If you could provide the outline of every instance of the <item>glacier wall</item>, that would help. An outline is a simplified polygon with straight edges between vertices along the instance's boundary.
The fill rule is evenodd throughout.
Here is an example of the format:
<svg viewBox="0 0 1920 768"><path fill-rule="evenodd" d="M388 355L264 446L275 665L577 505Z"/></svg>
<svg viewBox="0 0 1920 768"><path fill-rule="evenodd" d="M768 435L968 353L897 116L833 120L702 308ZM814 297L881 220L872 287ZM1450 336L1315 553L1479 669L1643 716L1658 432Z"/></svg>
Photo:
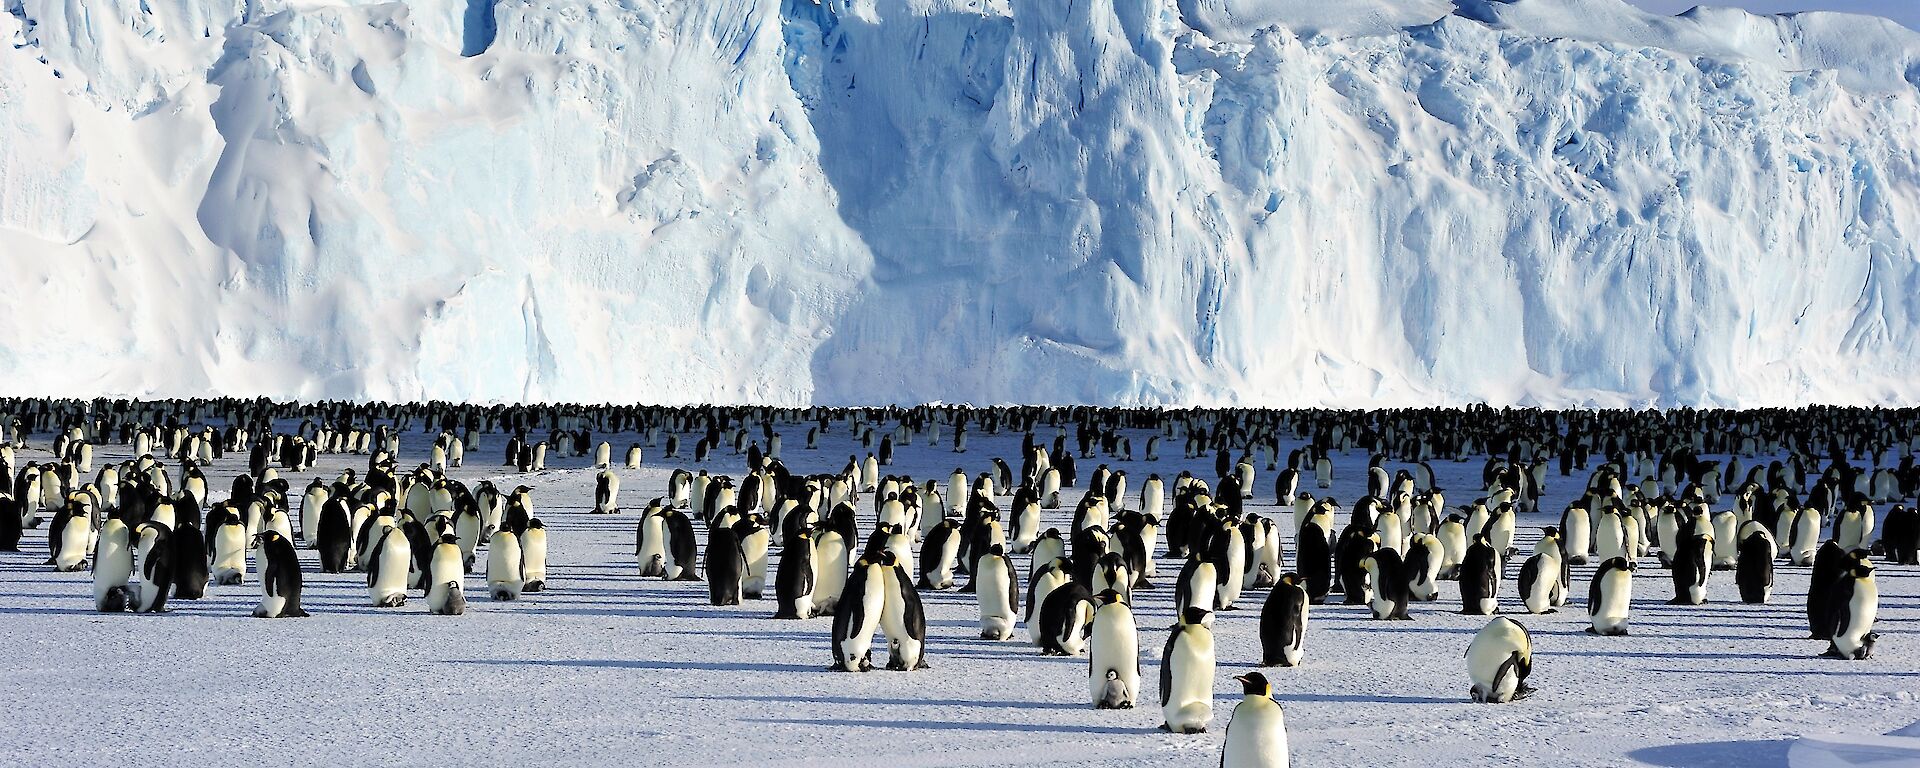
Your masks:
<svg viewBox="0 0 1920 768"><path fill-rule="evenodd" d="M1774 17L1708 9L1662 18L1611 0L624 0L0 0L0 328L0 392L592 401L1241 403L1266 405L1890 403L1920 397L1915 245L1920 217L1920 35L1878 18L1821 13Z"/></svg>

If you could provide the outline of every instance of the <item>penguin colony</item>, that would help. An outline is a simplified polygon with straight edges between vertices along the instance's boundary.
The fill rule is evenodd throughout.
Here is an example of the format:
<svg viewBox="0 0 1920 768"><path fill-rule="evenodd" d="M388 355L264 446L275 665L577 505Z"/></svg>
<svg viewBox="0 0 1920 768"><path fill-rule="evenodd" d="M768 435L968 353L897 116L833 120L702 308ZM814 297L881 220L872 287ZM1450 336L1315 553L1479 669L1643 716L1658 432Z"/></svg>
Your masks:
<svg viewBox="0 0 1920 768"><path fill-rule="evenodd" d="M1203 733L1213 719L1214 613L1257 609L1260 658L1240 662L1282 668L1305 663L1310 608L1336 598L1382 621L1417 621L1421 610L1443 610L1440 581L1457 582L1460 613L1491 617L1463 650L1469 699L1499 704L1531 694L1532 637L1512 613L1550 614L1567 605L1573 564L1596 565L1587 590L1588 632L1628 642L1631 593L1643 567L1667 571L1673 605L1769 601L1777 562L1811 567L1806 628L1830 658L1869 659L1876 641L1876 562L1916 563L1920 516L1900 503L1920 491L1912 413L1872 411L1540 413L1536 411L1274 412L1009 408L821 409L405 406L224 401L4 401L0 549L19 550L22 531L47 526L48 565L65 572L92 568L97 610L156 612L219 587L258 583L257 617L302 617L300 547L316 549L321 573L364 571L370 604L394 608L421 594L431 614L462 614L469 574L496 601L545 588L546 536L527 485L505 491L484 480L472 488L446 476L482 434L506 435L503 465L521 473L544 470L548 454L595 457L594 514L623 514L610 442L593 443L592 433L636 433L665 459L683 460L680 434L695 435L694 465L745 457L739 475L676 468L662 494L637 511L633 551L639 576L701 583L711 606L767 600L772 619L820 620L831 636L831 670L931 669L923 591L962 590L978 600L980 639L1011 642L1024 633L1037 654L1085 656L1089 706L1120 709L1140 706L1142 670L1136 590L1171 590L1175 609L1156 671L1164 730ZM1224 741L1223 765L1285 765L1288 752L1273 680L1249 671ZM805 428L807 450L834 429L873 449L830 474L789 473L774 425ZM1214 458L1214 477L1151 475L1129 492L1130 477L1103 464L1081 478L1080 461L1130 460L1142 434L1146 461L1177 440L1186 459ZM916 441L950 448L981 471L928 479L881 473L899 449ZM1526 553L1514 546L1518 517L1555 514L1536 506L1554 468L1585 489ZM1331 488L1334 454L1368 454L1367 494L1347 506L1304 487ZM311 469L318 454L366 454L366 469L294 491L277 471ZM1485 457L1472 499L1450 507L1429 463ZM249 468L216 503L200 466L231 451L247 453ZM1023 435L1019 457L965 458L970 430ZM438 432L426 463L400 471L398 431ZM138 458L93 468L93 446L117 440ZM1250 511L1260 473L1272 475L1272 517ZM53 435L47 460L19 463L29 435ZM1711 590L1714 573L1732 571L1736 588ZM624 467L639 467L643 445L625 451ZM874 634L886 640L886 661L876 665ZM1741 458L1785 456L1742 468ZM1282 439L1306 446L1281 455Z"/></svg>

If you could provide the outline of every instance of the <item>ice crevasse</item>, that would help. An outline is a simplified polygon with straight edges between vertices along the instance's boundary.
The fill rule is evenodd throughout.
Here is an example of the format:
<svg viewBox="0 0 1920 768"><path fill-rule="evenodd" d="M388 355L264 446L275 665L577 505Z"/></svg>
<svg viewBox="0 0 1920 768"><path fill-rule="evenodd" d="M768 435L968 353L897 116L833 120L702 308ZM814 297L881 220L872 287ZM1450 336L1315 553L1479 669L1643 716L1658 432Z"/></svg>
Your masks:
<svg viewBox="0 0 1920 768"><path fill-rule="evenodd" d="M1659 17L1611 0L457 0L0 0L0 392L642 402L1057 402L1363 406L1479 402L1554 406L1912 402L1920 393L1915 236L1920 227L1920 34L1879 18L1829 13L1765 16L1712 8Z"/></svg>

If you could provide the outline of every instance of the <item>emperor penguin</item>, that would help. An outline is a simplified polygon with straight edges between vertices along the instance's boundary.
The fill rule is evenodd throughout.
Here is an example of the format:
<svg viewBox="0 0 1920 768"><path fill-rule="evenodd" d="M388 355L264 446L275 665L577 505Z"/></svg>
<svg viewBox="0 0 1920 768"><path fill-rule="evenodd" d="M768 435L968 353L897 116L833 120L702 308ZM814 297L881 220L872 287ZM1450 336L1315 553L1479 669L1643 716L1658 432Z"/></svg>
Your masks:
<svg viewBox="0 0 1920 768"><path fill-rule="evenodd" d="M1159 676L1159 686L1163 716L1162 729L1174 733L1204 733L1211 721L1213 705L1213 685L1216 663L1215 642L1202 608L1190 608L1177 615L1162 653Z"/></svg>
<svg viewBox="0 0 1920 768"><path fill-rule="evenodd" d="M1587 607L1590 618L1589 633L1602 636L1627 636L1633 574L1637 569L1633 562L1624 557L1614 557L1600 563L1590 582Z"/></svg>
<svg viewBox="0 0 1920 768"><path fill-rule="evenodd" d="M813 533L809 530L801 530L789 539L783 551L775 576L776 619L807 619L814 615L813 595L816 576L814 562Z"/></svg>
<svg viewBox="0 0 1920 768"><path fill-rule="evenodd" d="M950 518L942 521L928 531L923 540L919 563L919 588L938 590L951 589L954 585L954 569L958 559L961 527L958 522Z"/></svg>
<svg viewBox="0 0 1920 768"><path fill-rule="evenodd" d="M1771 533L1764 524L1757 520L1750 520L1741 527L1741 537L1737 558L1735 579L1743 602L1750 604L1763 604L1769 600L1774 579L1775 542Z"/></svg>
<svg viewBox="0 0 1920 768"><path fill-rule="evenodd" d="M767 579L768 553L771 542L771 529L764 515L756 512L744 517L733 526L745 560L745 569L742 581L742 597L747 600L760 600L764 593Z"/></svg>
<svg viewBox="0 0 1920 768"><path fill-rule="evenodd" d="M886 669L896 671L910 671L929 668L925 658L926 621L924 610L906 565L898 560L894 551L888 550L879 554L885 568L884 603L881 618L881 628L889 643L889 661Z"/></svg>
<svg viewBox="0 0 1920 768"><path fill-rule="evenodd" d="M331 499L322 506L319 516L315 546L319 553L321 572L334 574L346 572L351 567L353 534L348 507L345 501L340 499Z"/></svg>
<svg viewBox="0 0 1920 768"><path fill-rule="evenodd" d="M384 524L376 535L367 559L367 584L372 605L376 607L395 607L404 605L412 559L411 545L401 528Z"/></svg>
<svg viewBox="0 0 1920 768"><path fill-rule="evenodd" d="M834 609L832 633L833 670L849 672L866 672L872 669L870 654L873 633L879 630L886 605L887 585L892 579L892 567L883 563L886 553L882 552L864 555L853 563L851 574L844 576L844 588Z"/></svg>
<svg viewBox="0 0 1920 768"><path fill-rule="evenodd" d="M1254 672L1233 677L1242 685L1243 699L1235 707L1230 718L1219 764L1221 768L1289 768L1289 756L1283 710L1271 697L1271 687L1264 675Z"/></svg>
<svg viewBox="0 0 1920 768"><path fill-rule="evenodd" d="M93 567L93 582L96 610L105 613L125 612L134 603L128 583L133 573L134 561L130 529L119 518L109 518L102 524L95 551ZM0 516L12 514L10 510L0 510Z"/></svg>
<svg viewBox="0 0 1920 768"><path fill-rule="evenodd" d="M1852 557L1833 540L1829 539L1822 544L1813 558L1807 593L1807 615L1811 632L1810 639L1831 639L1834 616L1836 609L1832 602L1837 582L1844 578L1850 569Z"/></svg>
<svg viewBox="0 0 1920 768"><path fill-rule="evenodd" d="M1372 588L1369 603L1374 620L1408 620L1409 587L1403 563L1396 549L1382 547L1363 559L1362 564L1368 572Z"/></svg>
<svg viewBox="0 0 1920 768"><path fill-rule="evenodd" d="M135 527L135 548L140 578L140 586L135 607L136 612L150 613L165 612L167 598L173 587L171 531L163 524L149 521Z"/></svg>
<svg viewBox="0 0 1920 768"><path fill-rule="evenodd" d="M639 565L639 575L643 577L666 577L667 537L663 509L656 500L641 513L636 529L636 541L635 552Z"/></svg>
<svg viewBox="0 0 1920 768"><path fill-rule="evenodd" d="M1442 545L1436 536L1423 532L1415 532L1410 537L1408 550L1404 562L1408 583L1408 593L1411 600L1424 602L1436 600L1439 594L1437 581L1443 564Z"/></svg>
<svg viewBox="0 0 1920 768"><path fill-rule="evenodd" d="M1690 536L1683 536L1676 548L1671 572L1676 596L1668 604L1681 605L1698 605L1706 603L1706 586L1711 569L1712 535L1703 533Z"/></svg>
<svg viewBox="0 0 1920 768"><path fill-rule="evenodd" d="M212 581L218 585L238 585L244 582L247 566L246 554L247 532L238 515L228 512L212 533Z"/></svg>
<svg viewBox="0 0 1920 768"><path fill-rule="evenodd" d="M1131 609L1118 591L1109 588L1094 597L1095 605L1089 637L1089 685L1093 705L1099 709L1130 709L1134 706L1138 690L1140 667L1137 626Z"/></svg>
<svg viewBox="0 0 1920 768"><path fill-rule="evenodd" d="M1793 516L1789 536L1789 561L1796 566L1810 566L1815 562L1816 552L1821 545L1820 528L1820 515L1817 510L1809 508L1800 508Z"/></svg>
<svg viewBox="0 0 1920 768"><path fill-rule="evenodd" d="M1874 576L1874 569L1862 550L1855 550L1846 572L1829 587L1832 591L1833 621L1829 648L1823 655L1828 657L1851 660L1864 660L1869 658L1878 636L1872 632L1878 609L1878 591Z"/></svg>
<svg viewBox="0 0 1920 768"><path fill-rule="evenodd" d="M613 514L618 513L618 497L620 485L620 476L610 468L603 468L596 474L595 503L592 512L600 514Z"/></svg>
<svg viewBox="0 0 1920 768"><path fill-rule="evenodd" d="M1562 568L1561 557L1557 546L1543 546L1523 563L1518 579L1518 585L1523 605L1530 614L1545 614L1558 612L1555 607L1565 602L1559 597L1563 587L1560 578Z"/></svg>
<svg viewBox="0 0 1920 768"><path fill-rule="evenodd" d="M1308 615L1309 597L1298 575L1290 572L1281 576L1264 603L1260 619L1259 634L1262 648L1261 666L1293 667L1300 663L1303 653L1303 643Z"/></svg>
<svg viewBox="0 0 1920 768"><path fill-rule="evenodd" d="M1038 538L1029 552L1031 556L1031 568L1036 571L1043 565L1052 561L1066 556L1067 548L1065 539L1057 528L1050 528Z"/></svg>
<svg viewBox="0 0 1920 768"><path fill-rule="evenodd" d="M972 577L975 583L974 591L980 608L981 640L1005 640L1012 639L1019 612L1019 586L1016 569L1004 546L995 543L976 562L978 570Z"/></svg>
<svg viewBox="0 0 1920 768"><path fill-rule="evenodd" d="M443 534L433 548L428 569L428 588L426 596L429 613L435 615L462 615L466 610L463 582L466 571L465 555L458 536L453 534Z"/></svg>
<svg viewBox="0 0 1920 768"><path fill-rule="evenodd" d="M1588 508L1584 504L1576 502L1570 505L1564 510L1559 527L1564 537L1564 551L1569 564L1576 565L1585 564L1592 549L1591 535L1594 528Z"/></svg>
<svg viewBox="0 0 1920 768"><path fill-rule="evenodd" d="M850 578L851 545L842 532L829 526L821 528L813 537L813 561L816 578L812 595L813 615L830 615L837 612ZM877 622L877 612L873 617Z"/></svg>
<svg viewBox="0 0 1920 768"><path fill-rule="evenodd" d="M661 516L666 536L666 548L667 557L664 563L664 577L670 581L699 581L700 577L697 571L698 544L690 516L684 512L669 509L662 512Z"/></svg>
<svg viewBox="0 0 1920 768"><path fill-rule="evenodd" d="M734 528L722 525L715 525L709 529L708 545L705 554L706 577L711 605L719 606L739 605L745 572L745 556Z"/></svg>
<svg viewBox="0 0 1920 768"><path fill-rule="evenodd" d="M1175 591L1175 610L1180 611L1195 606L1212 610L1217 607L1217 587L1220 567L1216 561L1208 557L1196 556L1188 559L1176 580Z"/></svg>
<svg viewBox="0 0 1920 768"><path fill-rule="evenodd" d="M1520 623L1508 617L1493 618L1473 639L1466 653L1469 674L1472 682L1469 698L1478 703L1505 703L1526 697L1534 690L1525 684L1532 667L1532 651L1530 635Z"/></svg>
<svg viewBox="0 0 1920 768"><path fill-rule="evenodd" d="M522 564L523 592L532 593L544 591L548 545L547 533L541 518L533 517L528 520L527 528L519 537L522 555Z"/></svg>
<svg viewBox="0 0 1920 768"><path fill-rule="evenodd" d="M1036 620L1035 616L1052 592L1072 582L1070 565L1065 558L1056 558L1038 566L1030 577L1023 612L1030 638L1035 646L1045 648L1046 644L1040 621Z"/></svg>
<svg viewBox="0 0 1920 768"><path fill-rule="evenodd" d="M190 515L178 520L179 528L170 528L171 566L174 587L172 599L198 600L204 596L211 579L207 541L195 525Z"/></svg>
<svg viewBox="0 0 1920 768"><path fill-rule="evenodd" d="M1462 614L1473 615L1491 615L1498 612L1497 598L1501 577L1501 567L1500 556L1484 534L1476 534L1463 559L1459 578L1463 604Z"/></svg>
<svg viewBox="0 0 1920 768"><path fill-rule="evenodd" d="M1039 607L1040 643L1044 655L1077 656L1085 649L1087 632L1093 619L1093 598L1086 588L1077 582L1070 581L1049 592Z"/></svg>
<svg viewBox="0 0 1920 768"><path fill-rule="evenodd" d="M56 571L69 572L84 570L87 566L86 559L93 536L91 517L81 504L67 503L61 507L54 517L49 530L49 541L53 552L48 564L53 565Z"/></svg>
<svg viewBox="0 0 1920 768"><path fill-rule="evenodd" d="M1469 542L1465 519L1458 514L1449 516L1440 523L1436 536L1441 544L1441 566L1438 578L1445 580L1457 580Z"/></svg>
<svg viewBox="0 0 1920 768"><path fill-rule="evenodd" d="M1323 604L1331 589L1333 561L1326 532L1318 523L1309 521L1301 527L1296 548L1296 568L1310 601L1314 604Z"/></svg>
<svg viewBox="0 0 1920 768"><path fill-rule="evenodd" d="M309 615L302 607L303 577L297 552L292 541L281 531L268 529L255 536L256 559L260 565L262 596L252 615L256 618L303 618Z"/></svg>
<svg viewBox="0 0 1920 768"><path fill-rule="evenodd" d="M518 598L524 585L522 571L523 558L519 538L510 530L496 530L488 544L489 552L486 575L490 596L497 601L510 601ZM684 570L692 571L692 565L689 560Z"/></svg>
<svg viewBox="0 0 1920 768"><path fill-rule="evenodd" d="M1740 522L1736 514L1730 510L1723 510L1714 514L1712 518L1713 531L1712 570L1736 570L1739 557L1740 538L1738 534Z"/></svg>

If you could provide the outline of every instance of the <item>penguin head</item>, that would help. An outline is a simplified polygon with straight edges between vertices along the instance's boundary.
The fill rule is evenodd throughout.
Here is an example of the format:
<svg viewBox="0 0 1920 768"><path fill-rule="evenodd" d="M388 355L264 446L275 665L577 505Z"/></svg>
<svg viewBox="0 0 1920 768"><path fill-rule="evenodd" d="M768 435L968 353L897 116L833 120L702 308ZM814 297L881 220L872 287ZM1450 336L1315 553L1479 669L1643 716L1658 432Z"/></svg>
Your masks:
<svg viewBox="0 0 1920 768"><path fill-rule="evenodd" d="M1096 602L1100 605L1108 605L1121 602L1121 596L1118 591L1111 589L1107 589L1095 596Z"/></svg>
<svg viewBox="0 0 1920 768"><path fill-rule="evenodd" d="M1256 696L1267 697L1272 693L1270 684L1263 674L1256 672L1251 672L1242 675L1238 675L1233 678L1242 684L1243 694L1250 697Z"/></svg>
<svg viewBox="0 0 1920 768"><path fill-rule="evenodd" d="M527 525L528 529L544 529L544 525L538 517L529 518Z"/></svg>
<svg viewBox="0 0 1920 768"><path fill-rule="evenodd" d="M1183 611L1179 617L1179 624L1191 626L1204 624L1207 617L1211 612L1207 609L1196 606L1189 606Z"/></svg>

